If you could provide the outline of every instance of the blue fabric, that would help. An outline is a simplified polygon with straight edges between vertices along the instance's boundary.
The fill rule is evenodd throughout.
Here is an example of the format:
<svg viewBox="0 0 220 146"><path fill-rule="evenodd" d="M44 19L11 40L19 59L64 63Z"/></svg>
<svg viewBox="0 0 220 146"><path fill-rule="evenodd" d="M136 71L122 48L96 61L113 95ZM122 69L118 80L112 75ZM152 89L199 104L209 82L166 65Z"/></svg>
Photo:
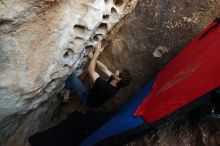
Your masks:
<svg viewBox="0 0 220 146"><path fill-rule="evenodd" d="M141 117L134 117L133 115L138 107L141 103L144 98L150 93L154 80L152 80L149 84L142 89L135 97L131 98L131 99L126 105L122 107L119 111L110 121L105 124L92 134L88 137L82 142L81 146L90 146L95 144L105 139L120 133L128 131L130 129L132 129L143 124L144 123Z"/></svg>
<svg viewBox="0 0 220 146"><path fill-rule="evenodd" d="M65 88L69 90L72 90L76 92L78 98L80 99L81 103L86 104L87 92L86 93L87 89L81 82L77 76L73 73L68 77L68 78L65 83Z"/></svg>

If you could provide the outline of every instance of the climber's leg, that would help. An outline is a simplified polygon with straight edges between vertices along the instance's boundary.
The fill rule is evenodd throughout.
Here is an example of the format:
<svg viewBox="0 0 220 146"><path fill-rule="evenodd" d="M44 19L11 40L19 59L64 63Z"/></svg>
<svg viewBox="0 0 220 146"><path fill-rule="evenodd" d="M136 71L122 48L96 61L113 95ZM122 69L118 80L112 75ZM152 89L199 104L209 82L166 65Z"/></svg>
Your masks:
<svg viewBox="0 0 220 146"><path fill-rule="evenodd" d="M66 89L75 91L77 95L81 102L85 104L86 100L85 102L86 99L85 98L87 89L81 82L77 76L73 73L72 73L66 81L65 83L65 87Z"/></svg>

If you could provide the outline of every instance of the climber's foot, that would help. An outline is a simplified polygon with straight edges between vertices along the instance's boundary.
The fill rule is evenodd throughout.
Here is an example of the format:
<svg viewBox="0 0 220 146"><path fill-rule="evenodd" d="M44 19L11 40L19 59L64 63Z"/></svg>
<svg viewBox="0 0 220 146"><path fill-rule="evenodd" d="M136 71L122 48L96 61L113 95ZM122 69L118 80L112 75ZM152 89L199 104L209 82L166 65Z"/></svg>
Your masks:
<svg viewBox="0 0 220 146"><path fill-rule="evenodd" d="M64 93L63 103L64 102L68 102L70 99L70 90L66 90Z"/></svg>

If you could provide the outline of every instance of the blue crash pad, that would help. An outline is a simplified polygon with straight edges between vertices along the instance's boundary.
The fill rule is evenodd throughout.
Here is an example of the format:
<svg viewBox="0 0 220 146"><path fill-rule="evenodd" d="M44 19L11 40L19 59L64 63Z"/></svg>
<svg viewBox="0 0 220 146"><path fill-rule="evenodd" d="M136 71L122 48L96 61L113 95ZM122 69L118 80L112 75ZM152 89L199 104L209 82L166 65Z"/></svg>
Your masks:
<svg viewBox="0 0 220 146"><path fill-rule="evenodd" d="M90 146L96 144L101 141L118 134L120 134L134 128L139 126L143 124L145 122L138 116L139 117L134 117L133 115L143 100L150 92L151 91L154 80L152 80L149 84L142 89L139 93L128 101L117 113L112 119L102 126L96 131L89 136L82 142L81 146Z"/></svg>

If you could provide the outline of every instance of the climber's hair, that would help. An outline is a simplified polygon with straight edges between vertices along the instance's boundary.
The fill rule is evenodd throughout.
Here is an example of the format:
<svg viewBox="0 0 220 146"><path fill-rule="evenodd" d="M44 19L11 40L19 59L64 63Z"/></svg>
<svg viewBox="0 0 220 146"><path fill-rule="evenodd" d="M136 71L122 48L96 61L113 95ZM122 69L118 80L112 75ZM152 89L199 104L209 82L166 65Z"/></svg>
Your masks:
<svg viewBox="0 0 220 146"><path fill-rule="evenodd" d="M119 88L128 86L130 83L132 79L130 72L128 69L122 69L122 70L119 75L119 76L121 79L119 83L117 85Z"/></svg>

